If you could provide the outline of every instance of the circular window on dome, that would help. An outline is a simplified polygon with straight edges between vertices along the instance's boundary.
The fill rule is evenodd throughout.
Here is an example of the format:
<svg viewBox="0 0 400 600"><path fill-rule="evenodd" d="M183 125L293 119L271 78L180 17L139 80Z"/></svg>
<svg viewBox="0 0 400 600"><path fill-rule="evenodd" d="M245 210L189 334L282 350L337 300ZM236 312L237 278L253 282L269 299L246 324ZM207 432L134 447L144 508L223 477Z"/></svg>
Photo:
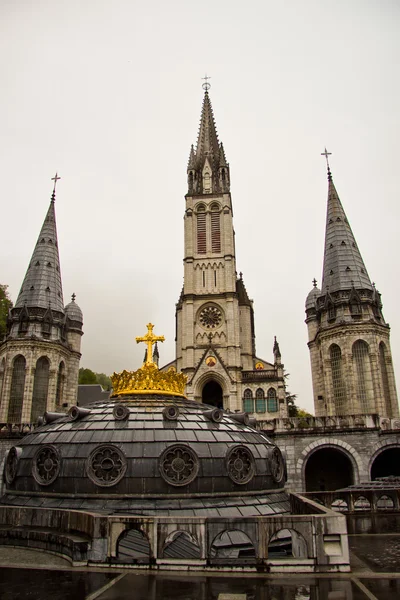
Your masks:
<svg viewBox="0 0 400 600"><path fill-rule="evenodd" d="M39 449L34 457L33 466L33 475L36 481L41 485L49 485L54 482L58 475L60 470L61 462L60 454L56 448L52 446L46 446Z"/></svg>
<svg viewBox="0 0 400 600"><path fill-rule="evenodd" d="M285 468L284 461L281 452L276 446L272 451L269 459L270 465L271 475L274 481L278 483L281 482L284 476Z"/></svg>
<svg viewBox="0 0 400 600"><path fill-rule="evenodd" d="M246 484L254 477L255 471L255 467L254 458L251 452L246 448L242 446L232 448L227 457L227 462L228 474L232 481L238 484Z"/></svg>
<svg viewBox="0 0 400 600"><path fill-rule="evenodd" d="M103 445L92 451L87 461L87 472L90 479L98 486L107 487L115 485L121 480L125 473L127 468L127 464L124 454L117 448L110 445Z"/></svg>
<svg viewBox="0 0 400 600"><path fill-rule="evenodd" d="M199 467L199 463L197 455L188 447L180 445L167 448L163 453L160 459L160 472L165 481L175 486L180 486L187 485L195 479L198 473Z"/></svg>
<svg viewBox="0 0 400 600"><path fill-rule="evenodd" d="M18 468L18 464L20 456L22 453L22 449L18 447L12 447L8 453L6 461L5 470L5 476L7 484L11 484L14 480L16 476Z"/></svg>
<svg viewBox="0 0 400 600"><path fill-rule="evenodd" d="M222 322L222 312L217 306L213 305L208 305L201 310L199 318L199 321L202 326L207 329L214 329L220 326Z"/></svg>

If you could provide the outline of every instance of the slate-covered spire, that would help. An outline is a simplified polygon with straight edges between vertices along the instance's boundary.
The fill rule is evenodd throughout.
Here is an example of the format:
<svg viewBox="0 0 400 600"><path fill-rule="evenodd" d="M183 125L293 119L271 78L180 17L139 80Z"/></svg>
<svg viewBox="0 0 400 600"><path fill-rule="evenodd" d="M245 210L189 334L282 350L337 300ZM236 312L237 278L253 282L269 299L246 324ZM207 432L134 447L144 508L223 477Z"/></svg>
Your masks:
<svg viewBox="0 0 400 600"><path fill-rule="evenodd" d="M48 309L49 308L55 311L64 312L64 307L61 277L55 211L55 191L53 191L49 208L45 218L36 244L16 303L15 308L31 307Z"/></svg>
<svg viewBox="0 0 400 600"><path fill-rule="evenodd" d="M354 236L341 203L333 181L331 172L328 165L328 197L324 256L322 284L321 290L322 294L339 290L347 290L352 288L373 290L373 288Z"/></svg>
<svg viewBox="0 0 400 600"><path fill-rule="evenodd" d="M211 102L209 96L207 89L205 92L203 103L199 130L196 149L196 154L197 160L201 163L205 156L211 156L214 161L219 162L219 144Z"/></svg>

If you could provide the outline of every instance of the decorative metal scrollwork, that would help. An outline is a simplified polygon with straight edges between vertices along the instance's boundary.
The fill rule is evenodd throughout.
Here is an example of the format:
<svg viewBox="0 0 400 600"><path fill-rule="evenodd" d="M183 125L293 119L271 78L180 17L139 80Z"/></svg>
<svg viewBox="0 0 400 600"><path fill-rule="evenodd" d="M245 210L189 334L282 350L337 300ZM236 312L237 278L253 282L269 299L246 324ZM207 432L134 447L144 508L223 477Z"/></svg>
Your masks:
<svg viewBox="0 0 400 600"><path fill-rule="evenodd" d="M103 445L93 450L88 458L87 463L87 472L90 479L98 486L107 487L115 485L121 480L125 473L127 468L127 463L124 455L119 449L111 445Z"/></svg>
<svg viewBox="0 0 400 600"><path fill-rule="evenodd" d="M202 326L207 329L215 329L221 324L222 320L222 315L221 311L218 307L214 306L205 306L200 313L199 321Z"/></svg>
<svg viewBox="0 0 400 600"><path fill-rule="evenodd" d="M41 485L49 485L55 481L59 473L61 464L61 458L57 449L52 446L46 446L39 449L34 457L33 466L33 475L36 481Z"/></svg>
<svg viewBox="0 0 400 600"><path fill-rule="evenodd" d="M284 476L285 468L284 461L281 452L276 446L272 451L270 458L270 465L271 475L274 481L278 483L281 482Z"/></svg>
<svg viewBox="0 0 400 600"><path fill-rule="evenodd" d="M18 464L20 456L22 453L22 449L18 447L12 447L8 453L6 461L5 470L5 476L7 484L11 484L14 480L16 476L18 468Z"/></svg>
<svg viewBox="0 0 400 600"><path fill-rule="evenodd" d="M175 486L180 486L187 485L195 479L198 473L199 467L199 463L197 455L187 446L180 445L170 447L165 450L160 459L160 472L165 481Z"/></svg>
<svg viewBox="0 0 400 600"><path fill-rule="evenodd" d="M232 448L227 457L227 464L228 474L232 481L238 484L246 484L254 477L255 471L255 467L254 458L251 452L243 446Z"/></svg>

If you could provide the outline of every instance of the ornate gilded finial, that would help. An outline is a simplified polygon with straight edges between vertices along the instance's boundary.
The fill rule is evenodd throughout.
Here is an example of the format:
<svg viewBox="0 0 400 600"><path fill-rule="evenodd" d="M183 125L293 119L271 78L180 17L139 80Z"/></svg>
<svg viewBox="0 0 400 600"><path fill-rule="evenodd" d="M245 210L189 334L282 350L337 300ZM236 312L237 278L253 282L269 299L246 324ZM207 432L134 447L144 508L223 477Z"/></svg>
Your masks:
<svg viewBox="0 0 400 600"><path fill-rule="evenodd" d="M184 374L178 373L174 370L160 371L156 363L152 361L153 354L152 346L158 341L164 342L164 336L155 336L153 333L153 324L149 323L147 326L148 330L147 335L135 338L137 343L142 342L146 343L147 347L145 361L141 368L136 371L130 372L125 370L119 374L115 373L111 376L111 380L113 388L113 393L112 397L141 394L156 394L184 396L184 392L187 378ZM158 350L154 353L157 357Z"/></svg>
<svg viewBox="0 0 400 600"><path fill-rule="evenodd" d="M147 353L146 364L154 364L152 359L153 353L152 346L158 341L165 342L165 336L157 336L153 335L153 331L154 325L148 322L147 327L148 331L146 335L141 337L136 337L136 342L138 343L143 342L147 344Z"/></svg>
<svg viewBox="0 0 400 600"><path fill-rule="evenodd" d="M317 281L315 277L312 282L313 283L313 287L316 288L317 286Z"/></svg>
<svg viewBox="0 0 400 600"><path fill-rule="evenodd" d="M74 292L71 297L72 302L75 302L76 296L76 295Z"/></svg>
<svg viewBox="0 0 400 600"><path fill-rule="evenodd" d="M204 78L201 79L205 80L205 83L202 84L202 88L207 92L210 89L211 85L212 84L208 83L208 80L212 78L210 77L209 76L208 78L207 73Z"/></svg>
<svg viewBox="0 0 400 600"><path fill-rule="evenodd" d="M52 200L54 203L55 198L56 186L58 180L62 178L57 176L59 175L57 173L56 171L55 177L51 178L52 181L54 181L54 185L52 195Z"/></svg>
<svg viewBox="0 0 400 600"><path fill-rule="evenodd" d="M329 163L328 156L332 154L333 153L328 152L325 146L325 150L321 155L325 156L327 165L328 179L330 181L332 181L332 176Z"/></svg>

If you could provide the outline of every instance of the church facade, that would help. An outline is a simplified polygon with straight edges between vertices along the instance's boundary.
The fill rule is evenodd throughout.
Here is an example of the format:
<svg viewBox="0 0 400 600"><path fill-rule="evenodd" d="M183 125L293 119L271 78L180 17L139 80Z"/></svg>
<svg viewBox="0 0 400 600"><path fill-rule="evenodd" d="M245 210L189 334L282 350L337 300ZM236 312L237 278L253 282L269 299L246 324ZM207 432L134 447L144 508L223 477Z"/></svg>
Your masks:
<svg viewBox="0 0 400 600"><path fill-rule="evenodd" d="M185 199L184 228L184 284L176 309L176 360L165 368L173 366L188 377L186 392L188 398L214 405L232 412L246 412L259 419L288 416L285 396L284 373L279 346L275 338L272 363L265 360L256 355L255 338L255 324L253 304L247 293L242 274L237 274L232 200L230 188L230 171L223 144L219 142L210 99L206 84L196 148L191 147L187 171L188 189Z"/></svg>
<svg viewBox="0 0 400 600"><path fill-rule="evenodd" d="M36 423L39 416L43 415L45 411L65 411L72 405L76 403L81 340L83 321L82 311L76 303L74 294L71 302L64 307L55 211L55 189L41 229L23 282L17 300L8 317L6 337L0 341L0 423L16 429Z"/></svg>

